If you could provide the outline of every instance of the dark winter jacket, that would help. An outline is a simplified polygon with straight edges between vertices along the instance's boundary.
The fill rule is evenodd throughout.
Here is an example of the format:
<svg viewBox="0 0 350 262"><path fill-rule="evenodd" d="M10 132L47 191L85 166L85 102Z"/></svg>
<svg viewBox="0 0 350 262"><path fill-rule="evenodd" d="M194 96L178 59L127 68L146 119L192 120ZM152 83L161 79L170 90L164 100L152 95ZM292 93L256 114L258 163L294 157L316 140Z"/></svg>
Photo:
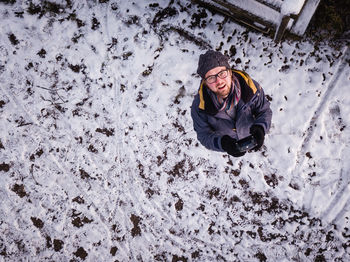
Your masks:
<svg viewBox="0 0 350 262"><path fill-rule="evenodd" d="M233 74L239 81L241 89L241 98L236 107L235 119L233 119L224 111L217 112L208 92L210 92L203 82L202 82L197 95L195 97L191 109L191 115L193 120L194 130L196 131L198 140L207 148L211 150L224 152L221 146L221 137L224 135L228 135L236 139L241 139L250 135L250 127L254 124L262 126L266 134L270 128L272 115L269 102L265 97L263 90L258 83L249 77L249 75L242 71L233 70Z"/></svg>

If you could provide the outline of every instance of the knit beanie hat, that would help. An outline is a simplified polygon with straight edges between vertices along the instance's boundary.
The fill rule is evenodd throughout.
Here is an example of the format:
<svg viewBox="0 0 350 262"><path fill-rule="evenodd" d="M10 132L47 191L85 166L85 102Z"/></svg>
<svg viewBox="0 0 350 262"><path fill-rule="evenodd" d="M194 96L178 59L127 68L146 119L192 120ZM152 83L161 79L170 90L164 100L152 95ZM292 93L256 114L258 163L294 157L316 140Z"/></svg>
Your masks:
<svg viewBox="0 0 350 262"><path fill-rule="evenodd" d="M216 67L224 66L229 69L231 67L230 66L228 62L228 57L217 51L212 50L208 50L205 54L201 54L199 58L197 72L200 76L204 79L207 72L212 69Z"/></svg>

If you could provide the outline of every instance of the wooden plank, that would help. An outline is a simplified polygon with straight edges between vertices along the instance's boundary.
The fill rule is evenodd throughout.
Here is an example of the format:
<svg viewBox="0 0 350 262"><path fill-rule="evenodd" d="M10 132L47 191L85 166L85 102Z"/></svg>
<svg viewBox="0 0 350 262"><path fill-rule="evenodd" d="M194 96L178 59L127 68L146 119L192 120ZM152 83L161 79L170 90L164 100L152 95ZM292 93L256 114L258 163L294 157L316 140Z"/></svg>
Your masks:
<svg viewBox="0 0 350 262"><path fill-rule="evenodd" d="M274 41L277 43L279 43L281 40L287 27L290 20L291 19L290 16L283 16L283 17L280 24L277 29L275 34Z"/></svg>
<svg viewBox="0 0 350 262"><path fill-rule="evenodd" d="M301 36L304 34L310 21L320 2L320 0L307 0L304 5L297 19L293 25L290 31L294 34Z"/></svg>
<svg viewBox="0 0 350 262"><path fill-rule="evenodd" d="M255 0L213 0L220 4L225 4L225 2L247 12L248 12L253 15L264 19L270 23L275 25L277 27L280 21L280 12L279 12L274 9Z"/></svg>
<svg viewBox="0 0 350 262"><path fill-rule="evenodd" d="M192 0L192 2L196 3L205 7L206 8L211 9L218 12L223 14L239 22L249 26L264 33L268 33L271 27L275 29L276 25L267 20L263 17L259 17L255 15L250 13L247 11L225 2L218 0Z"/></svg>

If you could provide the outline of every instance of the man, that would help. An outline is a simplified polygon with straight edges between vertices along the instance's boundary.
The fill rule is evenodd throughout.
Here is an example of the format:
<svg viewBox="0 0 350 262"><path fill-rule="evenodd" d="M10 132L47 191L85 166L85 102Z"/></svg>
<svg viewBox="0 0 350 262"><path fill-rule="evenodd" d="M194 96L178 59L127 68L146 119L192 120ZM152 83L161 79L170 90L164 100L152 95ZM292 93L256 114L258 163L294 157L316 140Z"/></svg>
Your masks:
<svg viewBox="0 0 350 262"><path fill-rule="evenodd" d="M198 93L195 97L191 109L191 115L193 120L194 130L196 131L198 140L208 149L221 152L226 152L235 157L243 156L246 152L241 152L237 146L236 141L251 135L255 138L257 144L254 150L258 150L264 144L264 138L270 127L271 123L272 112L270 108L270 104L265 97L263 90L257 82L252 79L245 72L231 69L227 57L217 51L209 50L204 54L200 55L199 59L197 72L202 78Z"/></svg>

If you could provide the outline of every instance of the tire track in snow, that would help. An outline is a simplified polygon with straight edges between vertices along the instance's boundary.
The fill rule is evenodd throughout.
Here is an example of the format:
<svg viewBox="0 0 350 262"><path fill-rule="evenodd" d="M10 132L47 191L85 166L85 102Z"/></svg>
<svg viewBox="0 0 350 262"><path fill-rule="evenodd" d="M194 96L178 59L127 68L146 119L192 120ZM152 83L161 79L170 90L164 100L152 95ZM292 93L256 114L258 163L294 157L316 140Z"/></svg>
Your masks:
<svg viewBox="0 0 350 262"><path fill-rule="evenodd" d="M296 184L300 189L305 187L305 180L301 177L305 174L303 174L303 168L306 164L307 160L306 154L310 146L310 141L313 136L315 132L315 128L318 126L319 118L324 111L326 107L326 103L328 102L332 92L337 85L339 79L345 69L349 65L350 57L350 47L347 47L340 61L336 72L333 77L315 111L308 125L308 129L306 131L299 150L297 154L296 162L291 174L292 174L291 183L289 184ZM327 218L328 215L332 210L334 206L342 197L347 191L345 190L348 185L350 180L346 178L346 182L342 183L341 187L336 195L332 201L328 206L322 215L322 217ZM304 196L302 202L304 210L305 209L310 211L313 200L315 196L315 187L307 184ZM340 178L344 180L344 177Z"/></svg>
<svg viewBox="0 0 350 262"><path fill-rule="evenodd" d="M348 64L349 63L350 55L350 47L348 47L345 52L341 60L336 73L333 77L324 94L322 99L314 113L314 114L309 123L309 127L303 140L301 145L300 154L305 153L309 145L310 140L314 133L314 128L315 126L316 128L319 117L325 109L325 105L328 101L331 93L336 86L337 83L344 70Z"/></svg>
<svg viewBox="0 0 350 262"><path fill-rule="evenodd" d="M350 196L345 202L345 203L341 208L338 214L336 214L336 216L331 220L330 224L337 224L338 221L344 217L345 213L349 211L350 205Z"/></svg>
<svg viewBox="0 0 350 262"><path fill-rule="evenodd" d="M325 108L325 104L328 102L331 93L336 86L337 83L344 70L349 63L350 55L350 47L347 47L340 61L336 72L327 88L326 92L323 95L323 97L318 105L316 111L315 109L314 114L310 120L307 131L306 131L299 150L297 154L297 158L295 166L292 172L295 176L299 175L298 171L300 171L300 166L301 168L305 161L305 154L309 147L309 143L313 135L318 122L319 117L323 112Z"/></svg>
<svg viewBox="0 0 350 262"><path fill-rule="evenodd" d="M350 203L350 177L348 173L350 167L349 163L343 163L340 175L339 184L338 186L339 190L333 198L326 209L325 209L321 215L321 218L325 220L330 222L331 224L336 223L342 218L343 218L345 213L349 211ZM349 148L345 148L342 152L342 155L349 155L350 153Z"/></svg>
<svg viewBox="0 0 350 262"><path fill-rule="evenodd" d="M325 209L321 215L321 218L327 221L332 221L332 223L339 219L339 216L346 211L345 207L350 205L349 201L350 197L346 197L350 195L350 187L349 189L350 178L342 169L341 172L340 179L341 183L339 186L340 189L329 204L327 208ZM341 206L340 208L338 204L341 202L345 202L345 203L342 208ZM348 200L344 201L340 201L345 198ZM336 210L335 212L332 210Z"/></svg>

